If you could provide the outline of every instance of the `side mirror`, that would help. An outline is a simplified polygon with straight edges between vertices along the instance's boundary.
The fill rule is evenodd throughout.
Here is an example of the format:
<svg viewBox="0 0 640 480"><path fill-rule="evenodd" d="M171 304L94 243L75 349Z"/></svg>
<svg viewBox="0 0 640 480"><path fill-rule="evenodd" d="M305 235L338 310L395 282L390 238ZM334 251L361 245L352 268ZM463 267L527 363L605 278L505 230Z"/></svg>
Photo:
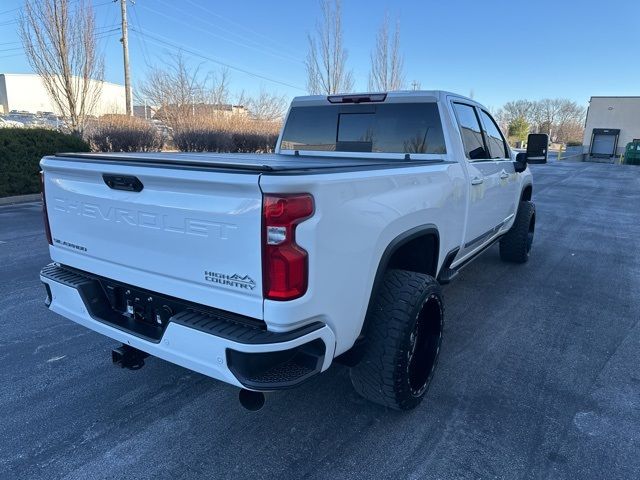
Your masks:
<svg viewBox="0 0 640 480"><path fill-rule="evenodd" d="M527 143L526 158L527 162L532 163L547 163L548 155L548 148L549 138L547 134L529 134Z"/></svg>
<svg viewBox="0 0 640 480"><path fill-rule="evenodd" d="M515 172L519 173L525 171L527 167L527 155L525 152L521 152L516 155L516 159L514 163L514 166Z"/></svg>

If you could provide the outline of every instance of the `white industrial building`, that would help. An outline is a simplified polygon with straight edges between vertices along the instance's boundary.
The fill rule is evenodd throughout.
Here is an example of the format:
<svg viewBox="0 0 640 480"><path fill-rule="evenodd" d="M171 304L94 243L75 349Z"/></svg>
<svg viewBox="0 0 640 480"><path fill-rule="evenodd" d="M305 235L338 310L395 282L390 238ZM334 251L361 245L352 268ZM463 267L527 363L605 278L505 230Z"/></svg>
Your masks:
<svg viewBox="0 0 640 480"><path fill-rule="evenodd" d="M640 96L630 96L626 97L620 96L592 96L589 104L585 126L583 144L583 148L588 160L607 159L612 160L623 153L627 144L635 139L640 139Z"/></svg>
<svg viewBox="0 0 640 480"><path fill-rule="evenodd" d="M0 74L0 114L6 114L12 111L26 111L31 113L44 112L53 112L59 115L61 113L50 97L39 75L33 74ZM97 116L112 113L125 113L125 86L106 82L102 82L100 96L93 111L88 113Z"/></svg>

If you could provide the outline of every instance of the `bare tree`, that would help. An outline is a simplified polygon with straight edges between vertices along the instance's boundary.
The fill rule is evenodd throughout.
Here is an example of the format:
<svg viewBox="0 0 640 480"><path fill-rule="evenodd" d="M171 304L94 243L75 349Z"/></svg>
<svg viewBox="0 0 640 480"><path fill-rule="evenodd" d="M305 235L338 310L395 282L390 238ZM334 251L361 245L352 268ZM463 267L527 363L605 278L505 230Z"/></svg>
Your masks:
<svg viewBox="0 0 640 480"><path fill-rule="evenodd" d="M219 105L229 103L230 93L230 75L228 69L225 68L218 72L212 72L209 74L209 78L206 83L210 85L209 92L210 102L215 105Z"/></svg>
<svg viewBox="0 0 640 480"><path fill-rule="evenodd" d="M578 105L575 101L565 99L560 101L560 107L557 114L556 119L555 131L556 135L556 140L561 142L574 141L581 139L583 131L584 119L587 110L582 106Z"/></svg>
<svg viewBox="0 0 640 480"><path fill-rule="evenodd" d="M570 100L559 98L552 99L548 98L537 101L519 100L508 102L497 112L496 117L502 128L508 126L510 130L523 122L529 125L530 130L549 134L553 141L564 142L574 140L581 137L585 113L585 108Z"/></svg>
<svg viewBox="0 0 640 480"><path fill-rule="evenodd" d="M352 72L347 70L346 62L348 55L343 45L342 32L341 0L320 0L322 12L322 20L317 23L315 37L308 35L309 49L306 61L307 77L307 88L310 94L332 94L351 91L353 87L353 77Z"/></svg>
<svg viewBox="0 0 640 480"><path fill-rule="evenodd" d="M548 133L553 140L561 142L566 141L563 131L575 133L575 125L569 129L569 125L582 122L584 117L585 111L584 107L579 106L576 102L565 99L558 98L554 99L543 99L538 102L539 122L539 130L544 133Z"/></svg>
<svg viewBox="0 0 640 480"><path fill-rule="evenodd" d="M214 111L216 107L229 102L229 76L227 70L203 76L199 67L193 67L187 62L182 54L179 53L171 56L163 68L155 67L149 72L144 81L140 83L136 93L138 97L157 108L157 116L167 122L170 126L175 127L188 118L196 115L196 109L200 115L206 109L210 113Z"/></svg>
<svg viewBox="0 0 640 480"><path fill-rule="evenodd" d="M283 95L271 93L262 89L256 97L246 99L246 105L252 117L257 120L272 121L277 121L281 120L287 110L288 104L287 98Z"/></svg>
<svg viewBox="0 0 640 480"><path fill-rule="evenodd" d="M539 108L537 102L526 100L517 100L508 102L502 107L501 112L504 121L508 124L518 119L523 119L530 125L535 124L537 121L538 112Z"/></svg>
<svg viewBox="0 0 640 480"><path fill-rule="evenodd" d="M396 22L392 38L390 37L389 16L386 14L384 20L377 34L375 48L371 53L371 67L369 77L368 87L370 91L386 91L399 90L403 88L405 83L404 66L404 59L400 52L400 38L399 23Z"/></svg>
<svg viewBox="0 0 640 480"><path fill-rule="evenodd" d="M205 84L202 80L198 67L192 68L186 61L182 53L170 56L164 67L153 67L139 86L137 94L141 96L150 104L156 107L159 116L164 120L173 125L183 118L192 114L195 103L202 103L205 99Z"/></svg>
<svg viewBox="0 0 640 480"><path fill-rule="evenodd" d="M571 142L578 142L582 143L584 132L584 120L580 121L570 121L560 126L557 131L557 141L564 143Z"/></svg>
<svg viewBox="0 0 640 480"><path fill-rule="evenodd" d="M68 119L72 130L76 132L82 132L87 116L91 114L100 96L104 74L104 61L97 49L95 18L91 4L82 0L77 3L71 0L26 0L19 21L19 30L24 49L30 65L41 78L45 88L61 114ZM76 3L74 10L69 9L71 3Z"/></svg>
<svg viewBox="0 0 640 480"><path fill-rule="evenodd" d="M543 99L537 102L538 108L537 115L538 113L538 128L541 133L547 133L551 137L557 122L562 106L562 99L548 99Z"/></svg>

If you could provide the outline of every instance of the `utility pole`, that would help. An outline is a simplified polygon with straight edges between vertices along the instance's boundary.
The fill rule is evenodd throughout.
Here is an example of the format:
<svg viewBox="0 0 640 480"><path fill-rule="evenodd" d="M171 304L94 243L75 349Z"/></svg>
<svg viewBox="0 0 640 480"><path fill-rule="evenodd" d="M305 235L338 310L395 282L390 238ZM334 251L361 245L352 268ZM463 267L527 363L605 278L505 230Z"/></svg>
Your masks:
<svg viewBox="0 0 640 480"><path fill-rule="evenodd" d="M127 0L120 0L122 24L122 36L121 40L123 47L124 72L126 105L126 114L131 116L133 114L132 95L129 60L128 37L127 5Z"/></svg>

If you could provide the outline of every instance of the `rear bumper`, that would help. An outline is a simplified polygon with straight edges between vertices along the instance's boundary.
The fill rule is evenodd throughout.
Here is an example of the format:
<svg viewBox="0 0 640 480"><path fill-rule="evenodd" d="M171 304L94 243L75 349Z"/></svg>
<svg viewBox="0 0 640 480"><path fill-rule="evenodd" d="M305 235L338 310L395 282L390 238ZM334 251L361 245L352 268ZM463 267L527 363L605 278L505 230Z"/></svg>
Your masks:
<svg viewBox="0 0 640 480"><path fill-rule="evenodd" d="M125 324L112 317L116 314L104 305L99 294L92 295L96 290L93 277L52 263L41 271L40 277L47 290L49 309L85 327L160 358L230 384L254 390L268 391L293 387L329 367L334 354L335 337L330 327L319 323L306 326L291 332L277 333L235 322L231 314L220 315L189 310L172 315L157 341L128 330Z"/></svg>

